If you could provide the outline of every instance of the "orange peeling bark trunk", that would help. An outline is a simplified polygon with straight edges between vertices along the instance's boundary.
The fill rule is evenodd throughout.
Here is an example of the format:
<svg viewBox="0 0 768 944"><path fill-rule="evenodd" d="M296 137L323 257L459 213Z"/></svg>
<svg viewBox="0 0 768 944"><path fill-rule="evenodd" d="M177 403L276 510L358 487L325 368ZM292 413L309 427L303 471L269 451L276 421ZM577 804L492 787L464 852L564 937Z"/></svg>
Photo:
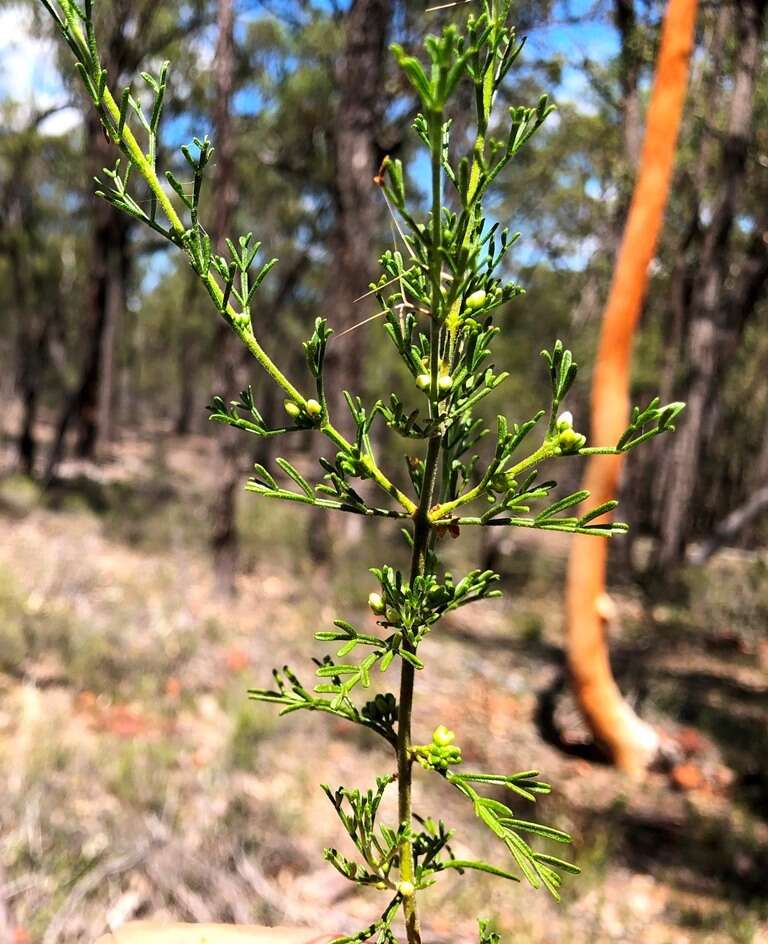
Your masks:
<svg viewBox="0 0 768 944"><path fill-rule="evenodd" d="M626 427L629 410L629 372L633 337L645 295L649 266L654 254L668 196L694 38L697 0L668 0L637 178L603 320L592 389L592 442L614 444ZM568 663L577 700L595 736L618 766L631 774L641 774L658 749L657 732L639 718L622 697L612 675L605 636L605 589L607 546L605 540L576 535L573 540L569 562L566 601ZM590 508L615 496L622 463L622 456L593 456L587 466L584 485L591 493Z"/></svg>

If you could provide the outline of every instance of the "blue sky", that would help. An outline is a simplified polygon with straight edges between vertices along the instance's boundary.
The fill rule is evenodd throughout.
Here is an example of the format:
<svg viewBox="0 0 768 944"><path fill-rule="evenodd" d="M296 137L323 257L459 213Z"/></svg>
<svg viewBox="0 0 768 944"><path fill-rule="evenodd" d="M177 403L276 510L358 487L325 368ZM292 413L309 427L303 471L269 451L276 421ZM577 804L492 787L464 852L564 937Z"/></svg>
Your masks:
<svg viewBox="0 0 768 944"><path fill-rule="evenodd" d="M531 30L527 35L527 56L542 60L559 54L563 63L561 84L552 90L554 99L560 102L570 101L585 109L590 107L585 79L579 65L585 57L601 62L612 57L618 49L616 32L607 14L610 5L605 3L597 16L593 16L596 0L562 0L555 4L553 22L549 25ZM53 40L34 38L29 6L12 3L0 12L0 99L16 101L22 114L32 109L67 105L67 95L56 70L56 52ZM48 119L42 129L53 135L75 130L81 117L76 109L64 107ZM182 119L166 129L166 136L181 143L190 133L190 124ZM242 21L254 15L264 15L264 8L252 0L241 0ZM198 54L204 63L210 61L213 45L213 34L200 40ZM240 95L239 106L244 111L252 111L254 107L253 92ZM277 0L273 7L291 9L292 0ZM162 254L155 254L153 266L161 265ZM572 17L585 17L579 24L566 22ZM418 162L411 174L419 179ZM319 5L327 0L315 0Z"/></svg>
<svg viewBox="0 0 768 944"><path fill-rule="evenodd" d="M0 97L13 99L23 104L47 105L64 101L64 92L55 69L53 42L32 38L30 10L23 5L12 3L0 12ZM539 58L560 54L564 60L563 81L557 97L578 100L584 90L583 79L576 65L586 56L599 61L613 55L618 47L615 31L605 15L599 19L572 25L565 22L569 17L589 15L594 6L594 0L561 0L555 6L553 24L530 31L528 35L529 50ZM250 0L243 3L246 17L261 9ZM66 121L73 121L74 115L57 118L52 127L58 127ZM290 0L282 0L283 6L290 7Z"/></svg>

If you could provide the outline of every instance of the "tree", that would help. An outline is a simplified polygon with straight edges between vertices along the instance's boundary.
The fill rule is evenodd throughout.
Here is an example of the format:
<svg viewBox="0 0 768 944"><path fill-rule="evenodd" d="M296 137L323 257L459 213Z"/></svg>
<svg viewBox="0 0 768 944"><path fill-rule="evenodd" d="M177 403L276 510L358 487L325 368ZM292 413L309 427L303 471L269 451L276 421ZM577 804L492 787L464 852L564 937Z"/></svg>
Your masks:
<svg viewBox="0 0 768 944"><path fill-rule="evenodd" d="M125 310L132 268L131 221L122 217L96 197L88 195L90 244L87 253L88 293L84 352L76 382L66 396L57 423L52 447L46 464L45 481L51 480L63 455L68 431L75 427L77 455L86 458L95 458L113 434L114 356L115 335ZM104 60L109 71L122 87L143 63L194 32L204 21L204 0L197 0L180 16L175 4L146 0L117 0L99 22L104 41ZM93 176L103 177L103 169L112 163L111 151L99 124L83 99L84 119L83 152L91 164Z"/></svg>
<svg viewBox="0 0 768 944"><path fill-rule="evenodd" d="M234 13L232 0L218 0L217 25L218 35L215 54L214 138L217 142L216 157L216 200L213 229L217 253L226 251L225 236L231 231L237 192L232 104L235 76ZM219 486L211 507L211 540L217 584L221 592L231 595L234 591L238 554L236 499L242 471L242 439L235 428L226 427L219 433ZM216 382L218 389L240 391L247 386L246 363L242 346L223 322L217 327L213 354L217 369Z"/></svg>
<svg viewBox="0 0 768 944"><path fill-rule="evenodd" d="M654 85L646 119L646 130L635 188L604 315L592 387L592 436L602 442L618 441L629 416L629 367L634 333L645 296L649 269L662 225L685 96L697 7L696 0L670 0L666 11ZM652 729L639 719L623 699L613 678L605 638L604 598L607 548L575 534L570 552L566 595L568 663L577 699L595 736L618 765L629 772L639 772L656 750L658 739ZM611 500L616 492L622 461L622 455L596 455L589 458L583 486L599 504Z"/></svg>
<svg viewBox="0 0 768 944"><path fill-rule="evenodd" d="M0 256L6 258L11 291L7 302L15 314L15 380L21 403L21 418L17 440L17 457L19 469L28 476L34 475L38 448L36 428L41 400L50 366L49 339L61 308L54 302L60 296L58 267L45 249L51 207L42 199L35 182L48 158L55 154L58 161L64 162L67 144L46 139L38 130L50 111L35 112L20 128L14 128L13 116L9 115L5 132L0 139L0 165L4 171L0 195Z"/></svg>
<svg viewBox="0 0 768 944"><path fill-rule="evenodd" d="M662 480L663 492L656 508L660 540L655 562L661 570L681 561L688 541L695 532L697 479L705 450L717 440L720 408L717 395L746 328L755 312L768 284L768 244L765 238L768 221L766 201L753 186L754 123L758 86L764 60L762 43L767 7L765 0L736 0L723 15L731 30L733 72L732 83L717 83L716 101L707 103L707 114L717 115L724 106L727 113L726 125L722 133L709 126L705 131L717 141L717 174L714 192L709 197L703 189L710 147L702 147L699 164L687 182L692 207L680 247L674 310L678 345L672 356L682 359L682 370L677 371L674 389L689 403L689 412ZM747 233L740 232L745 223L738 218L743 211L747 221Z"/></svg>
<svg viewBox="0 0 768 944"><path fill-rule="evenodd" d="M380 228L382 201L374 180L383 154L377 143L381 133L385 102L385 80L388 40L394 5L393 0L353 0L343 20L344 45L335 76L338 97L335 120L332 130L333 166L332 197L336 215L330 237L331 262L329 268L326 307L339 335L362 318L361 309L355 306L355 299L365 293L374 276L376 236ZM363 391L364 332L354 331L336 340L329 348L328 370L330 378L342 378L349 389ZM342 401L334 405L337 415L347 410ZM341 384L332 383L330 389L341 390Z"/></svg>

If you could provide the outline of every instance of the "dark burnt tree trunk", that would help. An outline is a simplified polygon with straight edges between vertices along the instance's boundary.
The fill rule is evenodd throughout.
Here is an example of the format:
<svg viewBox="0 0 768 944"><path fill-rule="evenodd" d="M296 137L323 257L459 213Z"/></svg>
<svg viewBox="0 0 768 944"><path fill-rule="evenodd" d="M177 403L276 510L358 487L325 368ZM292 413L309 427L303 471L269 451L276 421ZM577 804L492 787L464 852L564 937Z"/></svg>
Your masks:
<svg viewBox="0 0 768 944"><path fill-rule="evenodd" d="M736 256L734 226L746 186L757 85L762 63L762 38L765 24L766 0L739 0L735 10L735 63L726 130L720 135L717 186L708 223L703 221L697 207L695 220L685 237L690 248L675 303L680 310L675 318L683 339L678 354L685 367L676 384L676 396L689 404L675 437L665 454L666 473L658 506L660 537L655 563L661 569L682 561L687 541L695 533L697 482L701 461L718 426L719 412L717 392L727 368L764 291L768 277L768 248L762 235L768 222L768 214L758 214L745 249Z"/></svg>

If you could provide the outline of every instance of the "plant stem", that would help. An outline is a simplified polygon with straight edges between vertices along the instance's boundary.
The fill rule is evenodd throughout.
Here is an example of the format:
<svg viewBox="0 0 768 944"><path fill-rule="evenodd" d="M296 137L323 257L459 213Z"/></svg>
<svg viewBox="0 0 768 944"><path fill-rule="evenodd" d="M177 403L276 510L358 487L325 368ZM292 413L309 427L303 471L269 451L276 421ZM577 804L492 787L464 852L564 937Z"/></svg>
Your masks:
<svg viewBox="0 0 768 944"><path fill-rule="evenodd" d="M412 820L412 799L411 721L415 671L409 662L402 660L398 719L397 746L399 822L410 828ZM430 438L427 449L424 477L419 505L414 518L414 535L410 576L411 586L416 577L425 572L428 546L431 528L428 514L434 489L441 439L439 434ZM414 894L402 897L408 944L421 944L420 929ZM413 882L414 868L412 844L407 836L400 845L400 876L402 882ZM410 652L415 652L415 646L406 640L403 647Z"/></svg>
<svg viewBox="0 0 768 944"><path fill-rule="evenodd" d="M433 296L430 329L430 418L436 418L439 413L437 400L440 363L439 355L441 339L440 317L441 297L441 262L440 258L442 167L441 158L442 112L433 112L430 117L432 171L432 249L431 270ZM411 722L415 672L413 665L402 659L397 738L398 787L399 821L410 829L412 821L412 785ZM438 431L428 441L421 489L418 506L413 514L414 526L410 579L411 587L419 575L424 574L428 566L431 525L429 512L433 499L441 445L442 433ZM403 896L403 907L408 944L421 944L420 927L414 894ZM413 883L414 869L412 842L407 836L400 845L400 881ZM416 647L406 639L403 645L408 652L415 652Z"/></svg>
<svg viewBox="0 0 768 944"><path fill-rule="evenodd" d="M484 475L479 484L451 501L436 505L431 511L430 516L431 523L436 523L445 518L458 508L469 503L484 494L489 477ZM507 470L505 470L505 474L512 477L538 463L556 455L557 446L556 441L548 438L537 450Z"/></svg>

